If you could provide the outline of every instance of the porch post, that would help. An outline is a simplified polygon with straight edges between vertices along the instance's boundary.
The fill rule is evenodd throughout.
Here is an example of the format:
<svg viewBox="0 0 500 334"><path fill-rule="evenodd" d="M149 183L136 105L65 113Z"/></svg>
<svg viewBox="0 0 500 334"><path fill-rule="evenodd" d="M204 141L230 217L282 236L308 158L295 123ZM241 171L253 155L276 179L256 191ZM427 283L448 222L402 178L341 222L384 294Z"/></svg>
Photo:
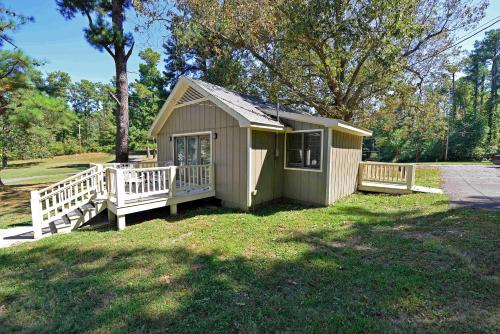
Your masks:
<svg viewBox="0 0 500 334"><path fill-rule="evenodd" d="M363 180L364 176L363 174L364 168L364 166L362 162L359 163L358 174L358 185L362 185Z"/></svg>
<svg viewBox="0 0 500 334"><path fill-rule="evenodd" d="M31 192L31 198L30 205L31 203L32 223L34 235L34 239L40 239L42 236L42 225L43 217L42 208L42 204L40 200L40 195L38 191L34 190L32 191Z"/></svg>
<svg viewBox="0 0 500 334"><path fill-rule="evenodd" d="M125 215L118 215L117 218L117 226L118 230L124 230L126 226L126 222Z"/></svg>
<svg viewBox="0 0 500 334"><path fill-rule="evenodd" d="M169 169L169 189L170 197L174 197L176 194L176 170L177 170L176 166L171 166Z"/></svg>
<svg viewBox="0 0 500 334"><path fill-rule="evenodd" d="M124 177L123 170L117 167L116 172L116 185L115 190L116 188L116 193L117 207L121 207L124 205L125 189L125 182Z"/></svg>
<svg viewBox="0 0 500 334"><path fill-rule="evenodd" d="M215 190L215 178L214 163L210 164L209 174L210 190Z"/></svg>
<svg viewBox="0 0 500 334"><path fill-rule="evenodd" d="M411 164L407 166L407 176L406 174L407 180L406 178L407 184L407 188L408 190L412 190L415 183L416 166L415 164Z"/></svg>

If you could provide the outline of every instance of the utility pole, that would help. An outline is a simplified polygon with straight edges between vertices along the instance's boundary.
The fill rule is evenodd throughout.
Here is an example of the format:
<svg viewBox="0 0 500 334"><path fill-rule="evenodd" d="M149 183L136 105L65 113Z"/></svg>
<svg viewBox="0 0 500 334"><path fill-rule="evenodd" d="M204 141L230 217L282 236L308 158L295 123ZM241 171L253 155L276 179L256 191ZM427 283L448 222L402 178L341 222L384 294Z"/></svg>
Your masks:
<svg viewBox="0 0 500 334"><path fill-rule="evenodd" d="M78 133L79 149L80 153L82 153L82 149L81 136L81 127L79 122L78 125Z"/></svg>
<svg viewBox="0 0 500 334"><path fill-rule="evenodd" d="M448 161L449 142L450 130L451 123L450 120L450 112L446 111L447 125L447 129L445 145L444 160L444 161ZM452 110L451 115L455 115L456 111L455 90L455 73L456 73L455 69L451 69L452 79L452 90L451 94L452 104Z"/></svg>

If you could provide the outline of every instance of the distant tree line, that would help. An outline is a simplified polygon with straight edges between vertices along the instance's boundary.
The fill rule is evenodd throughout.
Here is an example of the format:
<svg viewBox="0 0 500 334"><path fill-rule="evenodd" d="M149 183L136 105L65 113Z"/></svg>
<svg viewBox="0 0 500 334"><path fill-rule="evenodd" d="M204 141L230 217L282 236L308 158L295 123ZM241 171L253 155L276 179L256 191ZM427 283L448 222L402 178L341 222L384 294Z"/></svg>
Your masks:
<svg viewBox="0 0 500 334"><path fill-rule="evenodd" d="M473 50L454 64L445 66L440 72L434 74L422 91L408 90L386 97L382 106L372 118L366 121L366 125L374 130L374 138L365 140L367 156L373 159L388 161L396 160L403 161L476 160L487 158L498 152L500 145L500 116L498 95L500 40L500 29L494 29L486 32L484 39L475 43Z"/></svg>
<svg viewBox="0 0 500 334"><path fill-rule="evenodd" d="M9 159L23 159L44 157L56 155L101 151L114 151L116 127L115 120L117 103L113 96L116 88L113 83L103 83L84 80L73 82L69 74L61 71L51 72L45 75L37 68L37 62L18 51L14 52L0 50L0 71L6 76L0 81L9 91L3 94L5 105L0 116L0 145L3 167L7 167ZM161 55L149 48L139 53L144 63L140 64L138 79L130 85L130 147L134 150L145 150L154 146L153 138L148 137L147 131L165 98L163 77L157 67Z"/></svg>

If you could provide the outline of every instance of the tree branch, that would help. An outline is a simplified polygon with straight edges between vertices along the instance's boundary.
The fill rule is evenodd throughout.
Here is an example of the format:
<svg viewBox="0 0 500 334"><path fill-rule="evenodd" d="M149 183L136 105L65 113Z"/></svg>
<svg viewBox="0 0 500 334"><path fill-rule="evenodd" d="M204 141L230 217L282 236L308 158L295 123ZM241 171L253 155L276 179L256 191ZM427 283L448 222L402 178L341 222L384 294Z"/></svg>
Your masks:
<svg viewBox="0 0 500 334"><path fill-rule="evenodd" d="M133 42L130 48L126 54L125 59L126 57L126 60L127 62L132 53L135 43L136 42Z"/></svg>

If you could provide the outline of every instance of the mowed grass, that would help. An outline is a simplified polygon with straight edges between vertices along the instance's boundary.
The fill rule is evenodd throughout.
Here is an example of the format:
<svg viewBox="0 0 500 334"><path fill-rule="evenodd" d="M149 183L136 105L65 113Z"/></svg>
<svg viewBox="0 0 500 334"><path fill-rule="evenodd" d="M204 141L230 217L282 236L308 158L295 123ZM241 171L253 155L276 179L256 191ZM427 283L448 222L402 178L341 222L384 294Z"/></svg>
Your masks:
<svg viewBox="0 0 500 334"><path fill-rule="evenodd" d="M163 209L127 216L128 228L120 232L110 229L84 230L0 250L0 332L55 333L81 332L94 333L122 332L129 333L170 332L174 333L281 332L338 332L355 333L378 332L498 332L500 291L499 268L500 213L480 210L449 210L446 195L418 194L399 196L364 194L355 194L327 208L315 208L283 203L271 205L249 213L214 207L181 207L178 218L169 217ZM423 185L435 185L440 182L437 169L424 169L417 176L427 178Z"/></svg>
<svg viewBox="0 0 500 334"><path fill-rule="evenodd" d="M84 154L79 154L53 157L41 159L13 161L9 162L9 167L1 171L0 175L3 179L20 178L40 176L51 176L78 172L88 168L89 163L102 163L114 161L114 156L107 153L86 153ZM40 179L33 179L33 181L28 181L12 182L8 184L35 184L43 182L51 182L55 179L60 179L70 176L68 175L63 175L59 177Z"/></svg>

